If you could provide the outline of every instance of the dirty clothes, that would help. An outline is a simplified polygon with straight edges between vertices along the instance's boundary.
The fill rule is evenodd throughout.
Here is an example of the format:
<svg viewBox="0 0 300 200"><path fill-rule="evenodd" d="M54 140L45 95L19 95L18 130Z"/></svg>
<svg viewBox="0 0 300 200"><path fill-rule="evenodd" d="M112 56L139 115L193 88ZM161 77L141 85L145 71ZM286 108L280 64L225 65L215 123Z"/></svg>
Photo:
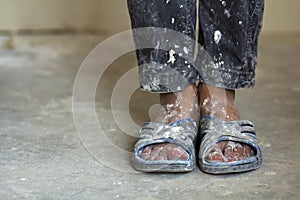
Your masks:
<svg viewBox="0 0 300 200"><path fill-rule="evenodd" d="M163 93L179 91L196 82L200 81L217 87L229 89L246 88L252 87L255 82L255 69L257 62L257 54L258 40L261 29L264 9L264 0L199 0L199 6L197 10L197 0L127 0L133 31L133 36L137 48L136 52L139 66L139 76L141 88L153 92ZM185 35L191 39L181 38L168 38L168 34L162 34L162 29L155 29L157 28L171 29ZM152 27L144 34L135 30L144 27ZM139 48L146 43L153 44L151 48ZM196 31L197 15L200 28ZM209 56L203 56L203 51ZM170 43L167 50L165 45ZM198 41L195 41L198 33ZM190 59L196 57L196 60Z"/></svg>

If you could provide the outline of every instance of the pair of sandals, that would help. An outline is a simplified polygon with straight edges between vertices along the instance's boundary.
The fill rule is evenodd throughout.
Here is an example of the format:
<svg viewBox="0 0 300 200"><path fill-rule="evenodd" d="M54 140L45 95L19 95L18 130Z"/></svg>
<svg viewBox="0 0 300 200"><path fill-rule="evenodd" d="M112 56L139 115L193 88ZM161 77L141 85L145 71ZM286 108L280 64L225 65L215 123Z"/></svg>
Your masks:
<svg viewBox="0 0 300 200"><path fill-rule="evenodd" d="M154 122L147 122L140 130L138 139L134 149L134 154L132 160L132 165L136 170L146 172L188 172L194 169L197 161L202 171L212 174L223 174L250 171L259 168L262 162L262 155L256 136L253 124L249 120L231 121L227 122L210 116L204 116L200 122L200 147L198 153L198 158L196 158L196 144L198 129L195 121L189 117L170 124L162 124ZM254 155L239 161L227 162L207 161L206 156L214 145L222 141L231 141L249 145L254 151ZM175 144L183 148L188 154L188 160L146 160L141 157L141 153L146 146L161 143L170 143Z"/></svg>

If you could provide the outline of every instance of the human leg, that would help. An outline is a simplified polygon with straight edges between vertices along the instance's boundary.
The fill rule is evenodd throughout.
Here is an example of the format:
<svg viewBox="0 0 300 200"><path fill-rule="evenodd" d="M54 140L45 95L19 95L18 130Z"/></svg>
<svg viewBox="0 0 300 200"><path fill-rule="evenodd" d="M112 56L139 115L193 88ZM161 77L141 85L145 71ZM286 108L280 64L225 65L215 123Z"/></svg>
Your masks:
<svg viewBox="0 0 300 200"><path fill-rule="evenodd" d="M137 31L133 30L134 39L137 47L142 46L141 44L150 40L155 44L155 48L137 49L137 56L139 67L140 84L142 89L152 92L160 93L160 100L161 108L154 122L162 124L171 124L183 119L190 118L198 122L198 101L197 90L195 84L197 80L197 72L186 59L181 58L179 48L184 53L186 57L192 58L194 54L194 46L196 15L196 0L190 0L167 1L163 0L154 1L128 0L128 6L133 28L152 27L150 31L153 31L150 37L138 33ZM153 144L145 146L139 155L146 160L188 160L187 152L177 144L158 142ZM189 37L184 43L184 47L179 45L182 41L171 41L171 38L162 38L162 34L153 27L157 27L171 29L179 32ZM162 44L170 43L168 50L162 50Z"/></svg>
<svg viewBox="0 0 300 200"><path fill-rule="evenodd" d="M197 63L200 73L200 78L202 82L199 86L201 118L205 116L210 116L218 118L224 121L236 121L240 120L239 112L234 102L235 92L236 88L248 88L254 85L255 68L257 61L257 48L258 36L261 31L264 2L263 0L251 1L221 1L217 2L210 0L200 0L199 7L199 16L200 26L199 37L200 43L211 58L211 64L207 65L203 65L202 57L199 54ZM232 162L246 159L254 154L254 149L248 145L240 142L235 142L228 140L224 140L214 145L205 157L207 161L214 162Z"/></svg>

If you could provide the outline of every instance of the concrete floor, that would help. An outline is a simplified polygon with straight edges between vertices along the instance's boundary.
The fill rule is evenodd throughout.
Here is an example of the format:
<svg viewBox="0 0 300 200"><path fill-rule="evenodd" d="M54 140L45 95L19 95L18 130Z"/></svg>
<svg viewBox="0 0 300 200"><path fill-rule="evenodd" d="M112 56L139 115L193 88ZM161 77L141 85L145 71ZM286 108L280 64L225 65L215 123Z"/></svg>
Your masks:
<svg viewBox="0 0 300 200"><path fill-rule="evenodd" d="M110 99L114 86L123 74L135 65L133 53L126 54L111 64L102 77L98 86L96 96L96 113L104 135L98 129L88 128L83 132L78 133L75 128L72 112L72 90L77 71L81 63L93 47L103 40L105 36L66 36L53 36L17 37L13 49L8 49L8 38L4 37L0 38L0 105L0 199L152 199L291 199L300 199L300 144L300 108L299 104L300 94L300 56L300 36L274 35L261 37L259 64L257 72L257 84L254 90L241 90L238 94L238 103L243 118L251 120L255 123L264 157L263 165L259 170L242 174L215 176L204 174L198 169L186 174L150 174L138 173L132 170L128 161L134 140L135 130L130 134L121 131L112 115ZM158 96L136 91L130 99L129 111L134 121L139 124L148 119L148 108L156 102ZM118 116L128 112L121 104L113 107ZM89 127L89 118L82 117L83 127ZM113 52L115 49L108 49L107 53ZM90 111L82 109L81 114ZM79 102L84 105L84 99Z"/></svg>

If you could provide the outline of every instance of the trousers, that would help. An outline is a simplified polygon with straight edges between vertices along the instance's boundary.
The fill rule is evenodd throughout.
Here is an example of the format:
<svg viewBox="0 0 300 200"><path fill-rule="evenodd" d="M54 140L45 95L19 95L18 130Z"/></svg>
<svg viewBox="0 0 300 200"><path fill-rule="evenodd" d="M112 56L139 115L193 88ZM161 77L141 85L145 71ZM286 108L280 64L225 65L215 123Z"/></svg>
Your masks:
<svg viewBox="0 0 300 200"><path fill-rule="evenodd" d="M216 87L228 89L247 88L253 87L255 83L255 70L257 63L257 57L258 41L262 25L264 9L264 0L146 0L127 0L128 9L131 21L133 36L136 47L136 52L139 68L139 77L141 89L152 92L163 93L174 92L182 90L188 86L199 81Z"/></svg>

